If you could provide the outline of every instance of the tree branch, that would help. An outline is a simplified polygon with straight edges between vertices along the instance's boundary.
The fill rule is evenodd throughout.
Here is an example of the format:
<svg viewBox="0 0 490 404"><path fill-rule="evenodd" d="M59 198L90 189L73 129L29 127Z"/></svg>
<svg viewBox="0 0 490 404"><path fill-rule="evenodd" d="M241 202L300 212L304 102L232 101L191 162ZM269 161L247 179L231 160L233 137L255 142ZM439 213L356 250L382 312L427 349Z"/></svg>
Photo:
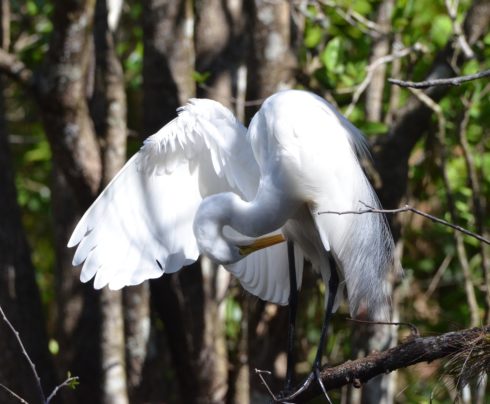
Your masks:
<svg viewBox="0 0 490 404"><path fill-rule="evenodd" d="M18 400L21 404L29 404L29 403L5 385L1 383L0 382L0 387L4 389L6 391L13 397Z"/></svg>
<svg viewBox="0 0 490 404"><path fill-rule="evenodd" d="M19 59L15 55L11 54L4 50L0 48L0 72L7 75L30 90L34 90L34 75L32 71Z"/></svg>
<svg viewBox="0 0 490 404"><path fill-rule="evenodd" d="M394 213L398 213L410 211L414 213L424 217L434 222L447 226L464 234L472 237L478 240L487 244L490 244L490 240L480 235L470 231L460 226L456 225L434 216L407 205L401 208L395 209L378 209L367 206L369 205L364 205L368 207L365 209L354 211L322 211L317 214L335 214L339 215L352 214L379 213L378 214Z"/></svg>
<svg viewBox="0 0 490 404"><path fill-rule="evenodd" d="M428 80L420 82L406 81L395 79L389 78L388 81L393 84L403 87L408 88L408 87L412 88L423 89L435 86L458 86L463 83L483 78L490 76L490 69L474 74L456 77L449 78Z"/></svg>
<svg viewBox="0 0 490 404"><path fill-rule="evenodd" d="M0 307L0 314L4 321L11 330L15 337L23 354L27 360L31 368L34 377L36 381L39 394L40 398L41 398L43 403L46 401L43 389L41 384L41 380L37 372L36 367L29 356L21 339L19 333L8 319L6 315L1 306ZM7 389L11 394L13 393L11 390ZM1 386L4 387L6 386Z"/></svg>
<svg viewBox="0 0 490 404"><path fill-rule="evenodd" d="M327 390L337 389L345 385L352 384L357 387L378 375L384 374L422 362L430 362L451 355L451 360L458 359L462 362L466 362L467 372L471 374L472 361L477 369L484 369L490 361L490 326L487 326L446 333L438 336L424 337L410 337L409 340L395 347L382 352L375 352L363 358L346 362L334 367L324 367L321 372L321 378ZM294 402L307 402L321 393L318 383L312 383L309 389L294 398Z"/></svg>

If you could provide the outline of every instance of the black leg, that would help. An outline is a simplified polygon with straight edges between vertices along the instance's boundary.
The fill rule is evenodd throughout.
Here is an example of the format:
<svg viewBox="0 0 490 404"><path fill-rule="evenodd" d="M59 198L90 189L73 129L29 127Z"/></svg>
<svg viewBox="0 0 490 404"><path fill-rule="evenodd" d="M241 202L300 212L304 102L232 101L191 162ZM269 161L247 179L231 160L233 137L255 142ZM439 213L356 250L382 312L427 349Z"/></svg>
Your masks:
<svg viewBox="0 0 490 404"><path fill-rule="evenodd" d="M297 311L298 295L294 250L294 243L288 240L288 252L289 274L290 287L289 306L288 338L287 343L287 367L285 385L285 392L289 392L292 387L294 376L295 360L294 349L295 331L296 315Z"/></svg>
<svg viewBox="0 0 490 404"><path fill-rule="evenodd" d="M326 343L326 339L328 334L329 323L332 316L334 303L338 288L339 282L339 278L334 258L329 253L329 260L331 273L328 285L329 292L321 334L316 356L313 364L312 371L308 377L296 391L287 397L282 398L282 402L287 402L293 399L306 390L315 379L317 380L323 392L329 403L331 403L331 401L327 394L325 387L320 377L321 364L321 360Z"/></svg>
<svg viewBox="0 0 490 404"><path fill-rule="evenodd" d="M331 272L329 282L329 292L326 310L321 332L320 341L318 347L317 353L313 365L314 368L320 369L321 365L321 360L325 346L326 342L326 338L328 334L328 329L331 317L332 317L334 303L338 288L339 282L339 278L334 258L329 254L329 259Z"/></svg>

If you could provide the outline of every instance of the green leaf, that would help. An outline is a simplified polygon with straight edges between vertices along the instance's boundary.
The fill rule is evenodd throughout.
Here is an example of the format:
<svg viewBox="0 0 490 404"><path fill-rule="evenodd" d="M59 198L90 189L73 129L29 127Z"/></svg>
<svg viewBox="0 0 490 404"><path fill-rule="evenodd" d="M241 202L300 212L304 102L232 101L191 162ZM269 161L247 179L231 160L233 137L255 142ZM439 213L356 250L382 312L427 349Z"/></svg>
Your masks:
<svg viewBox="0 0 490 404"><path fill-rule="evenodd" d="M305 46L309 48L313 48L319 45L323 37L324 30L322 27L318 26L313 26L308 29L307 30L305 35L304 42Z"/></svg>
<svg viewBox="0 0 490 404"><path fill-rule="evenodd" d="M372 2L365 0L357 0L353 2L352 6L355 11L365 16L369 14L372 10Z"/></svg>
<svg viewBox="0 0 490 404"><path fill-rule="evenodd" d="M363 133L367 135L376 134L383 134L388 132L388 125L382 122L366 122L362 127L362 129Z"/></svg>
<svg viewBox="0 0 490 404"><path fill-rule="evenodd" d="M209 78L211 74L209 71L203 72L194 71L192 74L193 80L198 84L204 84Z"/></svg>
<svg viewBox="0 0 490 404"><path fill-rule="evenodd" d="M440 15L435 17L432 24L430 33L430 37L435 44L439 47L443 47L448 41L452 34L452 24L451 20L448 16L444 15Z"/></svg>
<svg viewBox="0 0 490 404"><path fill-rule="evenodd" d="M341 37L336 37L328 42L324 50L321 55L321 60L325 66L328 71L337 72L338 70L338 65L340 64L341 48Z"/></svg>
<svg viewBox="0 0 490 404"><path fill-rule="evenodd" d="M58 342L54 339L50 339L48 345L49 350L52 355L57 355L59 352L59 346Z"/></svg>

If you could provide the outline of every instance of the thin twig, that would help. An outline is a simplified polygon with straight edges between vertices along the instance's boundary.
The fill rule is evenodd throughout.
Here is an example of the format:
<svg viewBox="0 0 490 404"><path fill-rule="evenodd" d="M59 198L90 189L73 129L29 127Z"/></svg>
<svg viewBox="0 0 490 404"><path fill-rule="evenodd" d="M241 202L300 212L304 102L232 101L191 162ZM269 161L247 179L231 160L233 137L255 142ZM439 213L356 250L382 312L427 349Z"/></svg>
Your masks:
<svg viewBox="0 0 490 404"><path fill-rule="evenodd" d="M427 106L433 110L437 117L438 129L436 133L436 139L438 143L438 149L436 154L438 158L438 164L445 190L448 211L452 222L456 223L458 219L454 195L447 171L447 163L448 155L446 146L447 142L446 137L446 119L441 106L421 90L410 88L410 91L420 98ZM480 323L479 314L479 309L476 297L475 286L473 281L466 249L461 233L455 231L454 236L456 243L456 250L463 274L467 301L471 316L471 325L476 326Z"/></svg>
<svg viewBox="0 0 490 404"><path fill-rule="evenodd" d="M479 234L485 235L484 224L485 214L484 201L482 197L481 186L480 181L467 137L467 130L470 120L471 101L463 99L463 103L466 107L458 131L458 137L461 147L467 170L469 187L472 191L473 207L473 212L475 220L475 227ZM486 287L485 302L485 308L487 320L490 321L490 259L487 247L481 244L480 251L482 262L483 273Z"/></svg>
<svg viewBox="0 0 490 404"><path fill-rule="evenodd" d="M460 49L464 52L466 58L471 60L475 56L473 51L467 41L460 23L457 20L457 10L459 5L459 1L457 0L450 2L450 0L445 0L446 7L448 14L451 19L453 31L457 37Z"/></svg>
<svg viewBox="0 0 490 404"><path fill-rule="evenodd" d="M4 385L0 383L0 387L7 391L10 394L15 398L21 402L23 404L29 404L29 403L13 391L11 389Z"/></svg>
<svg viewBox="0 0 490 404"><path fill-rule="evenodd" d="M468 75L449 78L428 80L420 82L406 81L390 78L387 80L391 83L403 87L408 88L412 88L423 89L434 86L448 86L446 85L458 86L463 83L483 78L490 76L490 69L477 73Z"/></svg>
<svg viewBox="0 0 490 404"><path fill-rule="evenodd" d="M0 72L9 76L29 89L34 90L35 83L34 82L34 73L15 55L11 54L4 50L0 48Z"/></svg>
<svg viewBox="0 0 490 404"><path fill-rule="evenodd" d="M50 402L61 388L67 386L68 386L74 381L78 381L79 379L79 377L78 376L75 376L67 378L63 383L62 383L55 387L52 392L47 399L46 403L49 404Z"/></svg>
<svg viewBox="0 0 490 404"><path fill-rule="evenodd" d="M334 1L330 0L317 0L317 2L321 4L334 9L338 15L351 25L355 26L363 32L372 36L386 35L388 32L387 28L380 25L368 19L359 13L354 10L350 8L346 10ZM363 26L367 28L367 30L363 28Z"/></svg>
<svg viewBox="0 0 490 404"><path fill-rule="evenodd" d="M482 236L468 230L460 226L451 223L437 217L429 214L407 205L403 207L396 209L377 209L369 206L361 202L361 203L367 207L366 209L362 209L355 211L322 211L317 214L335 214L339 215L352 214L364 214L368 213L385 214L391 214L405 212L410 211L414 213L424 217L434 222L447 226L464 234L474 238L480 241L490 245L490 240Z"/></svg>
<svg viewBox="0 0 490 404"><path fill-rule="evenodd" d="M349 318L346 318L346 320L354 322L359 323L374 325L386 325L403 326L407 326L411 331L411 335L414 337L420 337L420 333L418 329L414 324L407 322L391 322L377 321L365 320Z"/></svg>
<svg viewBox="0 0 490 404"><path fill-rule="evenodd" d="M36 366L35 365L30 358L20 337L19 332L15 329L6 316L1 306L0 307L0 313L3 319L8 326L11 330L17 340L18 343L31 368L31 369L36 381L39 393L43 403L45 403L46 399L44 393L41 383L41 380L36 370Z"/></svg>
<svg viewBox="0 0 490 404"><path fill-rule="evenodd" d="M446 256L433 277L424 295L424 299L428 300L436 289L444 273L449 266L452 260L453 256L454 255L446 255Z"/></svg>
<svg viewBox="0 0 490 404"><path fill-rule="evenodd" d="M391 54L383 56L377 59L370 64L366 69L367 73L365 78L359 85L355 87L355 91L353 95L352 100L345 113L345 116L348 117L352 112L361 95L366 89L372 80L375 71L379 67L384 64L390 63L395 60L400 59L409 55L415 52L425 52L427 48L418 42L413 45L407 48L395 49Z"/></svg>
<svg viewBox="0 0 490 404"><path fill-rule="evenodd" d="M278 401L275 395L270 388L268 384L263 376L263 372L264 373L268 375L272 375L270 371L262 370L256 368L255 371L255 372L259 377L260 378L263 385L264 385L272 399L276 402Z"/></svg>

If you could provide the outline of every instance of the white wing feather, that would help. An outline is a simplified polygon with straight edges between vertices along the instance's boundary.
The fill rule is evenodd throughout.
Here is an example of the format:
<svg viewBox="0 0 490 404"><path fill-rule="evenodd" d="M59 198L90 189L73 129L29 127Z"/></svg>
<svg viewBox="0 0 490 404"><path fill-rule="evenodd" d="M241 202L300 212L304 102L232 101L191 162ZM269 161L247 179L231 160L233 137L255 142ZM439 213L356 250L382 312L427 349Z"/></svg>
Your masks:
<svg viewBox="0 0 490 404"><path fill-rule="evenodd" d="M80 277L84 283L95 277L94 288L101 288L107 285L112 289L140 283L146 279L156 278L165 273L172 273L198 259L199 252L192 228L193 220L198 207L204 197L220 192L233 191L250 201L255 195L259 180L259 171L246 135L246 130L226 108L211 100L191 100L186 106L180 109L178 117L147 139L141 150L131 158L88 210L77 225L68 244L69 248L78 245L73 261L74 265L83 265ZM241 282L246 290L262 299L286 305L289 293L287 249L285 244L256 252L229 269Z"/></svg>

